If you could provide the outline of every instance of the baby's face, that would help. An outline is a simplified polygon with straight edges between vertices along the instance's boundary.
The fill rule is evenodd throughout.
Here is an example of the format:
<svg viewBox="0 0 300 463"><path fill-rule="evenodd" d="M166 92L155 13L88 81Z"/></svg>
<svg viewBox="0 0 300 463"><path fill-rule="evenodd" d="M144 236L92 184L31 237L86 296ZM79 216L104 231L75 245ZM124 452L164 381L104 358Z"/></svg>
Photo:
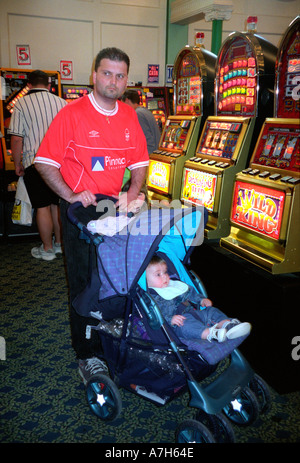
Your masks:
<svg viewBox="0 0 300 463"><path fill-rule="evenodd" d="M149 287L163 288L168 286L169 284L170 278L168 274L167 267L168 266L164 263L160 263L152 265L151 265L147 267L146 271L146 275L148 286Z"/></svg>

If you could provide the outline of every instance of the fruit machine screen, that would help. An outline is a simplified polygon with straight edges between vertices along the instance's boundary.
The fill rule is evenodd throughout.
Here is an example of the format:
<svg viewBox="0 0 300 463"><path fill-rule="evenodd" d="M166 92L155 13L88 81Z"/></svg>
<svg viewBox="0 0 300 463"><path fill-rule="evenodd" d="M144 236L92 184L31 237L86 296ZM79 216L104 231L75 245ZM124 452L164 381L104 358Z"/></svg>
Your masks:
<svg viewBox="0 0 300 463"><path fill-rule="evenodd" d="M282 118L300 118L299 78L300 70L300 16L291 23L284 36L279 47L279 50L276 64L275 103L275 117Z"/></svg>
<svg viewBox="0 0 300 463"><path fill-rule="evenodd" d="M215 204L217 181L217 175L212 173L200 170L196 170L189 167L184 167L183 177L182 182L182 195L181 199L186 203L190 204L199 205L206 207L209 212L213 212Z"/></svg>
<svg viewBox="0 0 300 463"><path fill-rule="evenodd" d="M91 93L93 88L92 86L86 85L69 85L63 84L62 87L62 97L68 102L66 103L70 103L77 99L87 95Z"/></svg>
<svg viewBox="0 0 300 463"><path fill-rule="evenodd" d="M163 194L169 194L171 187L171 164L166 163L159 161L150 159L149 163L148 180L148 188L153 189Z"/></svg>
<svg viewBox="0 0 300 463"><path fill-rule="evenodd" d="M28 70L1 68L1 91L2 99L0 105L0 129L4 136L2 145L3 149L5 164L5 168L9 170L14 170L14 165L10 153L10 136L7 135L7 130L9 127L11 115L14 109L14 107L17 101L28 93L29 89L27 84L28 80L28 74L33 71ZM55 94L61 96L60 74L56 71L44 71L49 75L50 92Z"/></svg>
<svg viewBox="0 0 300 463"><path fill-rule="evenodd" d="M202 115L202 85L200 71L199 60L196 54L190 50L182 53L181 59L178 63L178 70L176 78L176 106L175 115Z"/></svg>
<svg viewBox="0 0 300 463"><path fill-rule="evenodd" d="M187 139L191 123L190 120L182 119L178 118L174 120L172 119L168 119L161 138L160 143L160 147L158 148L171 150L175 152L182 152L186 144Z"/></svg>
<svg viewBox="0 0 300 463"><path fill-rule="evenodd" d="M214 120L208 120L203 134L195 154L208 156L212 157L212 161L209 165L214 165L213 159L218 160L218 158L226 160L230 160L233 158L241 130L242 126L242 122L236 122L220 120L212 121Z"/></svg>
<svg viewBox="0 0 300 463"><path fill-rule="evenodd" d="M231 221L235 224L265 237L277 240L284 238L281 232L281 228L286 197L286 192L267 187L268 186L238 181L235 184L233 199L233 205L231 215Z"/></svg>
<svg viewBox="0 0 300 463"><path fill-rule="evenodd" d="M190 117L170 116L167 120L161 136L158 150L151 154L148 177L148 188L163 195L166 194L173 198L174 194L174 188L178 188L178 196L180 188L183 165L178 162L183 159L183 155L188 149L193 133L195 125L195 117ZM177 176L181 177L177 181Z"/></svg>
<svg viewBox="0 0 300 463"><path fill-rule="evenodd" d="M254 53L253 45L242 36L238 36L232 44L221 56L217 71L217 115L229 115L255 117L257 112L257 102L258 72L257 59Z"/></svg>
<svg viewBox="0 0 300 463"><path fill-rule="evenodd" d="M290 182L294 173L300 175L300 129L299 124L289 123L288 119L283 123L277 119L267 119L262 130L262 133L251 161L251 165L252 169L259 168L261 172L259 174L261 178L267 178L272 173L279 178L283 178Z"/></svg>

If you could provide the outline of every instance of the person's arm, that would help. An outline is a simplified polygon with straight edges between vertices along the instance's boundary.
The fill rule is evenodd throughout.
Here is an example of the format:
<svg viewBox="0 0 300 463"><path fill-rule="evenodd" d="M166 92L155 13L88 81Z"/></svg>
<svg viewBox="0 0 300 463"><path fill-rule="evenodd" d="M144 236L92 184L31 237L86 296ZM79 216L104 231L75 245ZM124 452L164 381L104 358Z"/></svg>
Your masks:
<svg viewBox="0 0 300 463"><path fill-rule="evenodd" d="M59 196L64 199L69 203L73 203L79 200L85 208L86 207L92 204L97 206L96 198L95 195L88 190L85 190L79 193L74 193L71 188L67 185L62 176L58 168L41 163L35 163L35 167L49 187Z"/></svg>
<svg viewBox="0 0 300 463"><path fill-rule="evenodd" d="M23 137L14 135L11 135L11 151L13 159L15 166L15 172L17 176L23 176L24 174L24 168L22 164L22 157L23 141Z"/></svg>
<svg viewBox="0 0 300 463"><path fill-rule="evenodd" d="M131 170L131 182L130 187L127 193L123 193L119 198L115 206L120 208L120 210L128 210L129 213L133 207L134 209L134 202L137 198L146 177L147 167L141 167Z"/></svg>

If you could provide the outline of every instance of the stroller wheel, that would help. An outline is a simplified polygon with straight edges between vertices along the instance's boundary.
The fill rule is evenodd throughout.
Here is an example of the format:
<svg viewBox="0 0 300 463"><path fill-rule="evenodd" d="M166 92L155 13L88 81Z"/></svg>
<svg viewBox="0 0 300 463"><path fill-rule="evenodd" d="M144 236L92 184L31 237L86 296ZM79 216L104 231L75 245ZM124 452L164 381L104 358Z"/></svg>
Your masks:
<svg viewBox="0 0 300 463"><path fill-rule="evenodd" d="M207 429L205 425L196 420L190 419L191 420L186 420L181 423L178 427L176 431L176 443L214 443L216 442L211 432Z"/></svg>
<svg viewBox="0 0 300 463"><path fill-rule="evenodd" d="M223 411L230 420L235 423L243 426L247 426L251 424L258 418L259 414L259 404L254 393L247 387L245 387L236 398L223 408Z"/></svg>
<svg viewBox="0 0 300 463"><path fill-rule="evenodd" d="M271 404L271 397L269 388L265 381L258 375L256 373L253 378L249 383L249 387L254 393L255 394L259 404L260 409L260 413L265 413L269 411Z"/></svg>
<svg viewBox="0 0 300 463"><path fill-rule="evenodd" d="M216 415L208 414L202 410L198 410L196 417L196 419L206 426L210 430L214 437L217 443L235 443L235 436L234 431L228 419L222 413L214 414Z"/></svg>
<svg viewBox="0 0 300 463"><path fill-rule="evenodd" d="M107 376L102 375L98 375L88 381L86 387L86 394L89 406L95 415L104 421L113 421L120 415L122 407L122 402L119 391L117 387L113 381Z"/></svg>

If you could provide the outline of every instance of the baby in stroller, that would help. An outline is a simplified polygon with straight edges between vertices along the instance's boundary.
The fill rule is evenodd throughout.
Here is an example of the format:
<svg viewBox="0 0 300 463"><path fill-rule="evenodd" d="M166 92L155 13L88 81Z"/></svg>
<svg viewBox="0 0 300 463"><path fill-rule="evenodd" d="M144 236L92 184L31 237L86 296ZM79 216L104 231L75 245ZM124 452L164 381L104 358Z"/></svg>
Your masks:
<svg viewBox="0 0 300 463"><path fill-rule="evenodd" d="M219 342L223 342L228 339L234 339L239 337L249 335L251 328L250 323L246 322L242 323L235 319L230 319L218 309L212 306L211 300L196 292L194 288L179 280L171 280L168 271L167 264L163 258L155 254L146 268L146 278L148 290L152 297L159 306L165 319L174 329L178 337L182 339L206 339L209 341L215 340Z"/></svg>

